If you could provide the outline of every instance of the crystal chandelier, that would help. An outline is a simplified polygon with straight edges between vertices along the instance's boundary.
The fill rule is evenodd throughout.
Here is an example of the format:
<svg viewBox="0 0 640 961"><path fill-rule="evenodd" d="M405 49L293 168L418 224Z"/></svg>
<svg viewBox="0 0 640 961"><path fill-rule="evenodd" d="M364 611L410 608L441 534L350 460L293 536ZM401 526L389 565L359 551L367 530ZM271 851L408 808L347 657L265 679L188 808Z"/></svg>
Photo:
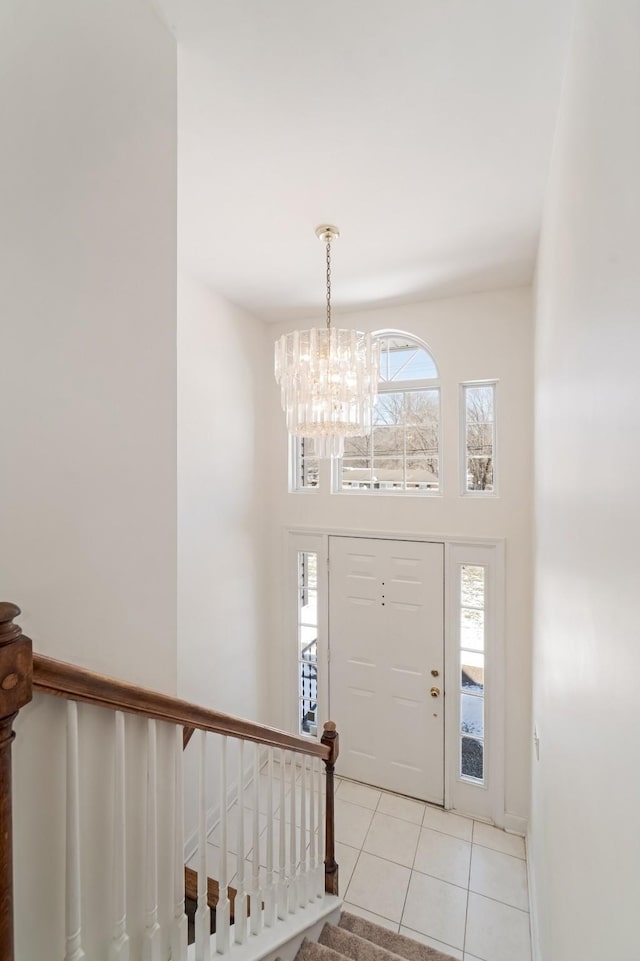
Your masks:
<svg viewBox="0 0 640 961"><path fill-rule="evenodd" d="M281 388L282 407L286 414L287 428L290 434L313 439L317 458L343 457L345 437L366 435L371 429L372 411L376 399L380 365L379 344L367 333L333 327L331 323L331 242L339 236L338 228L322 224L315 233L326 245L326 327L288 333L281 336L275 345L275 377Z"/></svg>

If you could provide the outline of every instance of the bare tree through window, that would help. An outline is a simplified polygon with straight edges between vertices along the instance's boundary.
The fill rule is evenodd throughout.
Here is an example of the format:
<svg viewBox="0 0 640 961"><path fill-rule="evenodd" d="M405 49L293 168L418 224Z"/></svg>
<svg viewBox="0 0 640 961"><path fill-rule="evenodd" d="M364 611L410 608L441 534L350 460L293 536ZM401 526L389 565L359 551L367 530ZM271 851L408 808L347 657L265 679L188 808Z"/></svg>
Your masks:
<svg viewBox="0 0 640 961"><path fill-rule="evenodd" d="M493 492L495 487L495 384L464 386L465 417L466 475L466 491L480 491Z"/></svg>
<svg viewBox="0 0 640 961"><path fill-rule="evenodd" d="M342 490L387 491L439 491L439 456L440 392L437 383L438 372L434 360L424 346L405 335L381 335L382 347L381 378L371 432L366 436L347 439L341 467L341 485Z"/></svg>

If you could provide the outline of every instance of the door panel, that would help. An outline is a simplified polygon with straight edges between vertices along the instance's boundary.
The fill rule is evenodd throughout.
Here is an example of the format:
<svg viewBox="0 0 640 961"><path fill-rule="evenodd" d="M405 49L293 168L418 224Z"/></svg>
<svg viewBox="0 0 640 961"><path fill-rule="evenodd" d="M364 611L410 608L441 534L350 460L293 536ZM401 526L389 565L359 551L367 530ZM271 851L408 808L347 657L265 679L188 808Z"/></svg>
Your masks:
<svg viewBox="0 0 640 961"><path fill-rule="evenodd" d="M443 672L443 544L364 538L331 537L329 586L330 716L336 721L341 739L339 773L380 787L443 804L444 707L442 686ZM440 696L433 699L429 693L432 686L440 688Z"/></svg>

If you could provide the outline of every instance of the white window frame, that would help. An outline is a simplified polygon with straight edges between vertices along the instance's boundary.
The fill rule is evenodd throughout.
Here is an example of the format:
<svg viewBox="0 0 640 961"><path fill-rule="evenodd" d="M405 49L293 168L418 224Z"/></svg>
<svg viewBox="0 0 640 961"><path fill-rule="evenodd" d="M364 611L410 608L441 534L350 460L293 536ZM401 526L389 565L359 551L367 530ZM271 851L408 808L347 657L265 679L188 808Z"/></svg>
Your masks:
<svg viewBox="0 0 640 961"><path fill-rule="evenodd" d="M378 395L386 393L405 393L421 390L438 390L438 490L362 489L355 488L347 489L342 488L342 459L332 458L331 475L331 493L349 496L365 495L379 497L383 496L402 497L442 497L443 493L442 411L442 392L438 366L433 353L428 344L420 338L406 331L385 329L372 332L372 338L382 339L395 336L404 337L413 342L417 348L424 349L431 357L438 373L437 378L400 381L378 381Z"/></svg>
<svg viewBox="0 0 640 961"><path fill-rule="evenodd" d="M284 639L285 662L283 666L287 719L284 723L294 734L297 730L297 551L316 551L323 562L318 567L318 729L328 720L329 700L329 632L328 547L330 536L366 537L443 543L445 551L445 666L442 687L445 696L444 783L444 807L505 827L504 767L505 763L504 620L505 594L505 545L502 539L447 536L414 531L410 532L337 527L319 528L301 526L284 528L287 563L286 576L283 583ZM459 566L464 564L485 566L487 572L485 584L485 682L490 693L485 700L485 779L482 785L459 777L460 659L460 595ZM295 692L295 699L285 692Z"/></svg>
<svg viewBox="0 0 640 961"><path fill-rule="evenodd" d="M318 483L315 487L305 486L300 483L301 465L301 443L304 438L294 435L289 435L289 492L309 494L317 493L320 489L320 470L318 476Z"/></svg>
<svg viewBox="0 0 640 961"><path fill-rule="evenodd" d="M469 543L456 542L445 544L445 577L446 615L449 637L446 645L445 668L447 680L447 706L445 725L449 761L447 765L448 786L447 791L451 807L493 821L501 827L504 823L504 545L500 542ZM464 776L460 773L461 661L461 566L482 566L485 572L484 621L484 651L485 657L483 783Z"/></svg>
<svg viewBox="0 0 640 961"><path fill-rule="evenodd" d="M497 379L463 381L459 386L459 408L460 412L459 421L460 444L459 449L459 468L460 490L461 496L475 498L499 497L498 442L498 399L499 395ZM494 392L493 409L494 413L493 432L493 491L467 490L467 414L466 393L467 389L476 387L492 387Z"/></svg>
<svg viewBox="0 0 640 961"><path fill-rule="evenodd" d="M298 636L298 558L300 552L317 553L317 617L318 621L317 660L317 739L312 735L300 734L314 741L320 741L324 723L328 717L328 539L324 534L308 531L287 531L286 536L286 567L284 607L285 618L286 658L283 673L285 682L284 701L286 705L286 727L294 734L299 734L299 690L300 686Z"/></svg>

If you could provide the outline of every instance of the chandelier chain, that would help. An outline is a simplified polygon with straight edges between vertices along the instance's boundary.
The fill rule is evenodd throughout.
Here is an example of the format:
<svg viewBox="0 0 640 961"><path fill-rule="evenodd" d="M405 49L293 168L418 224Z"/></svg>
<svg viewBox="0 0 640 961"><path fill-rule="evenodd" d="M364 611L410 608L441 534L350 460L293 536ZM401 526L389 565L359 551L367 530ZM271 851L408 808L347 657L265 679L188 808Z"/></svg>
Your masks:
<svg viewBox="0 0 640 961"><path fill-rule="evenodd" d="M327 308L327 319L326 323L327 329L331 329L331 248L330 240L326 242L326 282L327 292L326 296Z"/></svg>
<svg viewBox="0 0 640 961"><path fill-rule="evenodd" d="M281 390L281 399L290 435L313 440L316 458L343 457L346 437L369 436L379 377L379 345L370 334L352 329L333 328L331 314L331 242L340 236L338 227L321 223L314 232L326 246L326 327L319 326L303 331L295 330L280 337L276 344L274 373Z"/></svg>

